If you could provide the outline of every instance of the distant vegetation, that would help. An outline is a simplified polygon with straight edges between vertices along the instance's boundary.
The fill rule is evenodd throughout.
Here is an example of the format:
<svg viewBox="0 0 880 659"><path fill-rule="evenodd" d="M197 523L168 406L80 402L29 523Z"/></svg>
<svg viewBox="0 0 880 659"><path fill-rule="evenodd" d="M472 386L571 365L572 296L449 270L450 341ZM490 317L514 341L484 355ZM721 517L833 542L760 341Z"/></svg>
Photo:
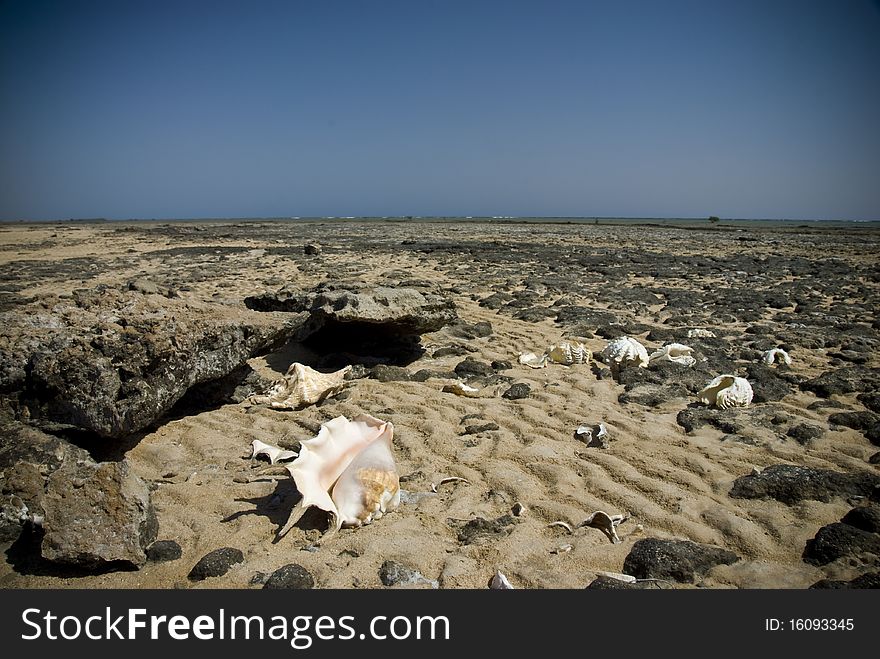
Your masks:
<svg viewBox="0 0 880 659"><path fill-rule="evenodd" d="M710 216L708 219L709 222L714 223L718 223L720 220L720 218L716 216Z"/></svg>

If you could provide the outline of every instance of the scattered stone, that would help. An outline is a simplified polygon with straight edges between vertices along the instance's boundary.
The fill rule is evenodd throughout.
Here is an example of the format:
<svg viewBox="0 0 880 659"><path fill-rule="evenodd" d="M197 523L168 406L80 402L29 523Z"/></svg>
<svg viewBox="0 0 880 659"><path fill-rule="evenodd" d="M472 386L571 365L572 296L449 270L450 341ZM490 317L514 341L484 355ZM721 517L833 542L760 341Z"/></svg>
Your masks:
<svg viewBox="0 0 880 659"><path fill-rule="evenodd" d="M787 435L795 440L802 445L806 445L822 436L825 433L821 427L806 423L802 423L793 426L787 431Z"/></svg>
<svg viewBox="0 0 880 659"><path fill-rule="evenodd" d="M753 389L753 397L752 401L754 404L778 401L792 392L792 387L780 374L784 373L786 369L784 366L773 368L761 363L754 363L747 367L747 377Z"/></svg>
<svg viewBox="0 0 880 659"><path fill-rule="evenodd" d="M641 581L626 581L605 575L598 575L585 589L643 589L656 587L651 582Z"/></svg>
<svg viewBox="0 0 880 659"><path fill-rule="evenodd" d="M850 496L868 496L876 486L880 485L880 475L864 472L850 474L783 464L766 467L760 474L741 476L735 480L728 496L735 498L755 499L764 498L771 498L790 505L803 500L814 500L828 502L837 497L844 498Z"/></svg>
<svg viewBox="0 0 880 659"><path fill-rule="evenodd" d="M819 376L801 384L802 389L813 392L820 397L827 398L833 395L844 394L856 392L872 392L880 389L880 369L856 365L844 367L831 371L827 371Z"/></svg>
<svg viewBox="0 0 880 659"><path fill-rule="evenodd" d="M530 386L526 383L515 383L502 394L502 397L509 400L516 400L528 398L530 396L531 390Z"/></svg>
<svg viewBox="0 0 880 659"><path fill-rule="evenodd" d="M840 412L829 415L829 423L846 427L858 430L866 430L880 423L880 416L872 412L866 411L860 411L856 412Z"/></svg>
<svg viewBox="0 0 880 659"><path fill-rule="evenodd" d="M379 364L370 369L370 377L381 382L406 381L411 381L413 378L412 374L405 368L397 366L392 366L383 364Z"/></svg>
<svg viewBox="0 0 880 659"><path fill-rule="evenodd" d="M739 557L731 551L715 546L696 543L684 540L664 540L653 538L638 540L624 561L623 572L639 579L668 579L685 583L693 583L697 575L703 575L711 568L718 565L729 565L738 561Z"/></svg>
<svg viewBox="0 0 880 659"><path fill-rule="evenodd" d="M865 430L863 434L872 444L876 446L880 446L880 423L878 423Z"/></svg>
<svg viewBox="0 0 880 659"><path fill-rule="evenodd" d="M464 430L463 435L469 435L478 434L484 432L499 430L499 426L493 422L489 422L484 424L478 425L472 425L466 426Z"/></svg>
<svg viewBox="0 0 880 659"><path fill-rule="evenodd" d="M225 575L233 565L244 561L244 556L241 550L229 547L215 549L202 557L191 570L187 578L193 581L201 581L207 578L213 577L217 577Z"/></svg>
<svg viewBox="0 0 880 659"><path fill-rule="evenodd" d="M618 400L621 404L628 404L633 403L655 408L663 405L674 399L688 398L688 391L683 387L679 385L668 386L649 384L640 384L628 389L619 395Z"/></svg>
<svg viewBox="0 0 880 659"><path fill-rule="evenodd" d="M459 377L464 378L479 376L491 376L495 374L490 364L476 360L469 356L455 366L455 372Z"/></svg>
<svg viewBox="0 0 880 659"><path fill-rule="evenodd" d="M820 528L815 537L807 542L803 555L803 560L808 563L816 565L825 565L843 557L854 555L864 552L880 555L880 535L863 530L842 522L837 522Z"/></svg>
<svg viewBox="0 0 880 659"><path fill-rule="evenodd" d="M521 502L517 502L511 507L511 512L515 517L519 517L525 514L526 508Z"/></svg>
<svg viewBox="0 0 880 659"><path fill-rule="evenodd" d="M880 534L880 506L876 505L868 505L866 506L858 506L849 511L841 520L841 522L871 533Z"/></svg>
<svg viewBox="0 0 880 659"><path fill-rule="evenodd" d="M151 502L149 486L130 470L128 461L96 463L90 460L79 462L67 462L49 476L45 495L42 500L44 534L41 547L41 555L49 561L91 569L99 568L111 563L123 562L140 567L148 560L144 549L154 541L158 531L158 522Z"/></svg>
<svg viewBox="0 0 880 659"><path fill-rule="evenodd" d="M418 571L408 567L395 561L387 560L381 565L379 572L379 577L384 586L407 585L416 585L427 584L436 590L439 586L438 581L428 579Z"/></svg>
<svg viewBox="0 0 880 659"><path fill-rule="evenodd" d="M447 326L446 331L452 336L468 340L472 340L478 338L484 338L490 336L493 331L491 323L487 321L483 321L472 324L459 320Z"/></svg>
<svg viewBox="0 0 880 659"><path fill-rule="evenodd" d="M312 575L302 566L295 563L291 563L283 566L274 571L265 582L263 589L313 589L315 584Z"/></svg>
<svg viewBox="0 0 880 659"><path fill-rule="evenodd" d="M870 572L859 576L849 581L833 580L824 579L817 582L810 586L810 589L880 589L880 572Z"/></svg>
<svg viewBox="0 0 880 659"><path fill-rule="evenodd" d="M491 366L494 371L508 370L512 368L513 366L511 362L507 360L495 360L491 362Z"/></svg>
<svg viewBox="0 0 880 659"><path fill-rule="evenodd" d="M880 464L880 452L876 452L869 457L868 462L875 465Z"/></svg>
<svg viewBox="0 0 880 659"><path fill-rule="evenodd" d="M869 393L862 393L857 396L857 400L869 410L880 415L880 393L874 392Z"/></svg>
<svg viewBox="0 0 880 659"><path fill-rule="evenodd" d="M159 540L152 543L146 550L146 557L149 562L167 562L180 559L182 556L182 549L176 541L172 540Z"/></svg>
<svg viewBox="0 0 880 659"><path fill-rule="evenodd" d="M435 358L440 358L448 356L461 356L466 355L471 352L473 352L473 349L467 346L459 345L455 345L451 346L445 346L437 349L431 354Z"/></svg>
<svg viewBox="0 0 880 659"><path fill-rule="evenodd" d="M488 540L493 540L510 534L513 529L513 525L517 522L516 518L508 514L505 514L495 519L489 520L481 517L477 517L465 523L458 533L458 540L463 544L473 544Z"/></svg>
<svg viewBox="0 0 880 659"><path fill-rule="evenodd" d="M321 254L322 250L320 246L316 244L306 244L303 248L303 254L312 256Z"/></svg>

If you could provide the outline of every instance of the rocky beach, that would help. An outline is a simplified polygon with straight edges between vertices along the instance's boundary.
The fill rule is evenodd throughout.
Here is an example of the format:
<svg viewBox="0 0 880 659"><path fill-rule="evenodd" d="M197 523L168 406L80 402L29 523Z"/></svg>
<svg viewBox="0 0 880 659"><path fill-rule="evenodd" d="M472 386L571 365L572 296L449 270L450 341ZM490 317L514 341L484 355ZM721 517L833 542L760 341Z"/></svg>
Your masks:
<svg viewBox="0 0 880 659"><path fill-rule="evenodd" d="M513 588L880 588L880 322L878 310L880 230L873 224L718 222L249 221L9 223L0 226L0 588L488 588L500 572ZM332 419L365 414L392 423L400 505L366 525L329 532L326 512L311 507L282 538L278 535L301 496L292 479L252 453L255 440L296 453ZM303 405L274 405L266 394L295 364L339 377L338 384ZM749 381L748 404L728 407L699 400L704 387L724 373ZM652 355L673 343L688 347L690 360L615 361L607 345L628 336ZM564 342L578 347L577 357L528 364Z"/></svg>

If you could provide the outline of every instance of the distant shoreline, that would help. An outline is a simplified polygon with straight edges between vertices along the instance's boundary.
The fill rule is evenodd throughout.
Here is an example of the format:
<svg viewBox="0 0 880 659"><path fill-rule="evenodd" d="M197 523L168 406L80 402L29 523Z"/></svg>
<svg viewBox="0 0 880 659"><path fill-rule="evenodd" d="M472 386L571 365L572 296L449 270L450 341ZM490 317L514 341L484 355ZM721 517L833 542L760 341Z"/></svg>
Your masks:
<svg viewBox="0 0 880 659"><path fill-rule="evenodd" d="M45 220L0 220L0 226L51 225L140 224L207 223L216 224L283 222L308 223L343 223L348 222L415 223L510 224L577 224L649 226L712 229L744 227L785 228L830 228L837 227L874 229L880 226L880 220L796 219L722 219L713 222L706 218L569 217L543 216L347 216L303 216L299 217L206 218L182 218L166 219L144 218L132 219L80 218Z"/></svg>

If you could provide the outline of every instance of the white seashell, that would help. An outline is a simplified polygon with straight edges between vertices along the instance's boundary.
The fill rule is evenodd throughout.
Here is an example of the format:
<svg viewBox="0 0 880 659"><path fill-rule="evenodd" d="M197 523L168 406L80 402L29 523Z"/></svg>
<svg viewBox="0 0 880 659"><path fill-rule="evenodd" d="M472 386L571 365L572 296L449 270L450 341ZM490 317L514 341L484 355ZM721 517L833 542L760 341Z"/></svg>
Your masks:
<svg viewBox="0 0 880 659"><path fill-rule="evenodd" d="M621 573L609 572L601 571L597 571L597 575L604 576L621 581L627 583L634 583L637 581L636 577L629 575Z"/></svg>
<svg viewBox="0 0 880 659"><path fill-rule="evenodd" d="M259 440L253 440L252 445L253 453L252 451L251 460L261 455L266 455L269 459L271 465L277 462L291 459L297 457L297 452L282 449L279 447L265 443Z"/></svg>
<svg viewBox="0 0 880 659"><path fill-rule="evenodd" d="M547 362L548 357L547 353L539 357L533 352L519 354L518 360L520 364L536 369L545 367Z"/></svg>
<svg viewBox="0 0 880 659"><path fill-rule="evenodd" d="M547 525L548 528L553 527L560 527L566 530L570 534L574 533L572 527L567 523L563 521L555 521Z"/></svg>
<svg viewBox="0 0 880 659"><path fill-rule="evenodd" d="M452 476L443 478L435 485L434 483L431 484L431 488L432 492L437 492L437 487L446 483L455 482L462 482L466 484L470 484L470 482L463 478L459 477Z"/></svg>
<svg viewBox="0 0 880 659"><path fill-rule="evenodd" d="M572 550L574 546L569 543L564 543L559 545L552 550L551 549L551 553L555 554L559 554L566 553Z"/></svg>
<svg viewBox="0 0 880 659"><path fill-rule="evenodd" d="M722 409L727 409L733 407L746 407L752 402L753 392L751 385L745 378L725 374L715 378L702 390L698 394L700 402L710 405L714 405Z"/></svg>
<svg viewBox="0 0 880 659"><path fill-rule="evenodd" d="M299 457L287 467L302 497L278 537L283 536L298 520L307 508L314 506L331 513L336 531L343 526L359 526L370 523L398 506L400 501L399 478L391 450L393 435L393 424L363 414L350 421L342 415L324 423L316 437L302 441Z"/></svg>
<svg viewBox="0 0 880 659"><path fill-rule="evenodd" d="M616 533L616 528L621 522L625 520L625 516L621 514L613 515L609 515L603 511L596 511L580 524L579 527L587 526L600 529L607 535L613 544L617 544L622 541Z"/></svg>
<svg viewBox="0 0 880 659"><path fill-rule="evenodd" d="M689 367L693 366L697 361L692 355L693 349L688 346L678 343L671 343L650 354L649 359L649 363L668 361Z"/></svg>
<svg viewBox="0 0 880 659"><path fill-rule="evenodd" d="M443 386L442 390L443 392L452 393L461 396L474 398L479 397L479 389L470 386L462 382L458 381Z"/></svg>
<svg viewBox="0 0 880 659"><path fill-rule="evenodd" d="M792 363L791 357L789 355L784 349L778 348L774 348L763 353L763 363L770 365L781 361L788 365Z"/></svg>
<svg viewBox="0 0 880 659"><path fill-rule="evenodd" d="M557 345L552 346L547 350L546 357L552 362L565 365L581 364L588 363L592 357L592 353L582 342L572 342L564 341Z"/></svg>
<svg viewBox="0 0 880 659"><path fill-rule="evenodd" d="M302 364L294 362L290 367L285 377L275 382L264 394L249 396L248 401L257 404L267 404L276 409L296 409L300 407L313 404L342 389L345 383L344 377L351 369L350 365L340 370L329 374L322 373Z"/></svg>
<svg viewBox="0 0 880 659"><path fill-rule="evenodd" d="M514 589L514 588L507 578L500 570L496 570L495 574L492 578L490 582L490 589Z"/></svg>
<svg viewBox="0 0 880 659"><path fill-rule="evenodd" d="M608 343L602 353L605 360L612 368L623 368L630 365L636 365L641 368L646 368L649 363L649 357L646 349L638 340L625 336L616 339Z"/></svg>
<svg viewBox="0 0 880 659"><path fill-rule="evenodd" d="M709 330L698 328L688 330L687 335L688 338L715 338L715 333Z"/></svg>
<svg viewBox="0 0 880 659"><path fill-rule="evenodd" d="M600 422L599 424L593 426L583 425L579 426L575 431L576 437L587 444L588 447L595 447L606 448L608 444L607 438L609 434L604 423Z"/></svg>

